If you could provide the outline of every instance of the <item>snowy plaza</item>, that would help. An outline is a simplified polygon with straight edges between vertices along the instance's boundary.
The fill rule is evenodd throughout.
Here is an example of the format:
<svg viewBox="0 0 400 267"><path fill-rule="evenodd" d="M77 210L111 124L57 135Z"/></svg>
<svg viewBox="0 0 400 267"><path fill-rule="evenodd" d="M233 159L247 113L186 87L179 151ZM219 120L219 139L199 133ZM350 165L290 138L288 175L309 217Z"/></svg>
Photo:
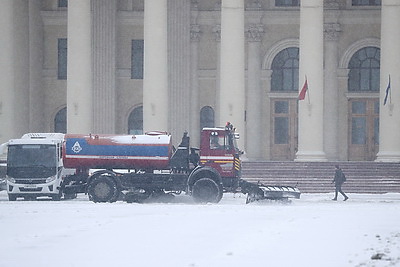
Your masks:
<svg viewBox="0 0 400 267"><path fill-rule="evenodd" d="M113 203L95 203L88 201L87 196L81 195L76 199L57 202L45 200L8 202L6 191L1 191L0 196L0 226L2 230L0 246L0 266L47 266L54 263L58 266L189 266L220 266L400 266L400 194L349 194L350 199L344 203L341 198L336 202L331 200L333 193L325 194L302 194L301 198L288 203L265 201L245 204L246 196L239 194L225 194L220 204L195 205L190 197L183 195L177 196L172 202L165 203L130 204L120 201Z"/></svg>

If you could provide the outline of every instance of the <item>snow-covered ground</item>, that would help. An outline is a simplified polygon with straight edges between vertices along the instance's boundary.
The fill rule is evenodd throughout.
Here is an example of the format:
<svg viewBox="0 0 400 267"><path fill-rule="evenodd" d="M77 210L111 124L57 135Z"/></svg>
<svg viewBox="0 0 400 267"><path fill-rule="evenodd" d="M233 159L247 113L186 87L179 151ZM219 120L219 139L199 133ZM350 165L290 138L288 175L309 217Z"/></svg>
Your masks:
<svg viewBox="0 0 400 267"><path fill-rule="evenodd" d="M91 203L84 194L77 199L57 202L47 201L24 201L8 202L6 192L2 191L0 197L0 266L158 266L162 267L197 266L209 267L240 266L381 266L400 266L400 194L349 194L350 198L347 202L330 200L334 194L302 194L301 199L286 203L269 202L245 204L245 196L238 194L226 194L219 204L202 205L194 204L188 196L179 196L169 203L128 204L123 202L111 203Z"/></svg>

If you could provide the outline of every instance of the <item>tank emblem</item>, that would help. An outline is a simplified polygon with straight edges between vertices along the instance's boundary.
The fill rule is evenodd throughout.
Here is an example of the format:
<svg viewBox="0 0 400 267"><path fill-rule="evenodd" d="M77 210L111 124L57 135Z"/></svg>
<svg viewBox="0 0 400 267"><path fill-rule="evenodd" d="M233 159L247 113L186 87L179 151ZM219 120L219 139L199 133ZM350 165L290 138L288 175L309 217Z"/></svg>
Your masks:
<svg viewBox="0 0 400 267"><path fill-rule="evenodd" d="M76 153L79 153L82 149L79 143L78 142L77 140L74 145L72 147L72 151Z"/></svg>

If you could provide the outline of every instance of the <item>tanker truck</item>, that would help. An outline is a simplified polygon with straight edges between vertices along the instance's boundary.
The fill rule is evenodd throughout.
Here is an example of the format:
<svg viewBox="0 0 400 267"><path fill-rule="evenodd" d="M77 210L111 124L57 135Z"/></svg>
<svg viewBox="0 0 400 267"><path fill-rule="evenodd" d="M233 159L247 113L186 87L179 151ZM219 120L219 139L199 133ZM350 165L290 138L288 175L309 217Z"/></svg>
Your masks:
<svg viewBox="0 0 400 267"><path fill-rule="evenodd" d="M185 193L191 196L196 202L205 203L218 203L221 199L224 192L239 192L247 194L247 203L262 199L276 199L299 198L301 194L297 188L288 186L269 186L251 183L241 179L241 163L240 156L242 152L238 149L236 141L239 136L232 125L228 122L226 127L204 128L201 133L200 148L190 147L190 139L186 131L179 146L175 149L172 143L171 135L165 132L148 132L142 135L65 134L62 154L64 167L76 169L75 174L66 177L62 184L61 189L66 195L71 196L78 193L87 193L92 202L114 202L120 199L124 199L128 202L142 202L149 198L163 194L171 195Z"/></svg>

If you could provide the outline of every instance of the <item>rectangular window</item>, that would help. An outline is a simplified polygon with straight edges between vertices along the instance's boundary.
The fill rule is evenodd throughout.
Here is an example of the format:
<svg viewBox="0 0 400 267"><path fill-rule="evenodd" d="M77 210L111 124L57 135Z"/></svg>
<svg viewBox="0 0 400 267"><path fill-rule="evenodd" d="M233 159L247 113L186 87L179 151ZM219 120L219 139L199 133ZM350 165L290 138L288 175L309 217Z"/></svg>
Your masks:
<svg viewBox="0 0 400 267"><path fill-rule="evenodd" d="M380 6L381 4L381 0L352 0L352 6Z"/></svg>
<svg viewBox="0 0 400 267"><path fill-rule="evenodd" d="M66 80L67 78L67 38L59 38L58 41L58 79L61 80Z"/></svg>
<svg viewBox="0 0 400 267"><path fill-rule="evenodd" d="M275 114L288 114L289 112L289 102L287 101L275 101Z"/></svg>
<svg viewBox="0 0 400 267"><path fill-rule="evenodd" d="M132 40L131 53L131 79L143 79L143 75L144 55L144 40Z"/></svg>
<svg viewBox="0 0 400 267"><path fill-rule="evenodd" d="M274 121L274 144L288 144L289 142L289 118L287 117L276 117Z"/></svg>
<svg viewBox="0 0 400 267"><path fill-rule="evenodd" d="M352 103L352 114L355 114L362 115L367 113L367 107L366 102L362 101L355 101L353 102Z"/></svg>
<svg viewBox="0 0 400 267"><path fill-rule="evenodd" d="M299 6L300 6L300 0L275 0L275 6L280 7L289 7L294 6L292 7Z"/></svg>
<svg viewBox="0 0 400 267"><path fill-rule="evenodd" d="M67 8L68 6L68 0L58 0L58 7L63 8Z"/></svg>
<svg viewBox="0 0 400 267"><path fill-rule="evenodd" d="M374 114L378 115L379 117L379 105L380 107L379 101L375 101L374 104Z"/></svg>
<svg viewBox="0 0 400 267"><path fill-rule="evenodd" d="M373 140L375 145L379 145L379 117L375 118L374 119L374 136Z"/></svg>
<svg viewBox="0 0 400 267"><path fill-rule="evenodd" d="M366 117L356 117L352 118L352 134L351 136L352 140L352 144L359 145L365 145L366 143Z"/></svg>

